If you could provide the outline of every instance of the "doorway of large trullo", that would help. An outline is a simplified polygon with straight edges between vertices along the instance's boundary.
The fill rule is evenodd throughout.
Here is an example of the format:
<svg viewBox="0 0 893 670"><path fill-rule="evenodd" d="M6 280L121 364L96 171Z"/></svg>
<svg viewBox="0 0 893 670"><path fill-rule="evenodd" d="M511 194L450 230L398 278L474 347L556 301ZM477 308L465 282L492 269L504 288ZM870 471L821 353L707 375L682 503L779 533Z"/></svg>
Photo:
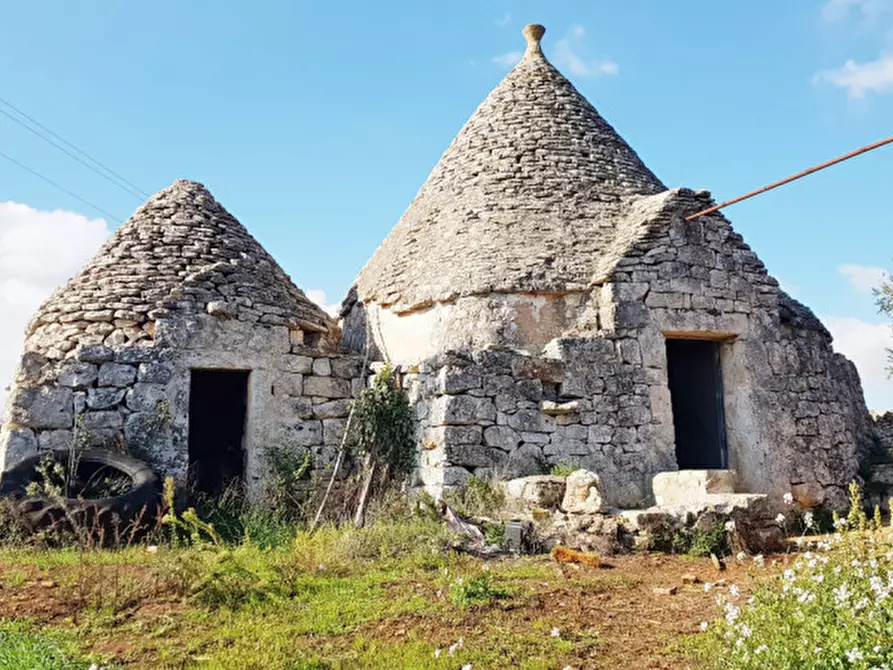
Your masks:
<svg viewBox="0 0 893 670"><path fill-rule="evenodd" d="M244 476L245 461L243 443L246 423L249 371L239 370L191 370L189 414L189 434L188 438L190 497L199 495L217 497L230 485Z"/></svg>
<svg viewBox="0 0 893 670"><path fill-rule="evenodd" d="M676 456L679 469L727 469L728 461L721 367L721 342L695 339L666 339L669 384L675 432Z"/></svg>

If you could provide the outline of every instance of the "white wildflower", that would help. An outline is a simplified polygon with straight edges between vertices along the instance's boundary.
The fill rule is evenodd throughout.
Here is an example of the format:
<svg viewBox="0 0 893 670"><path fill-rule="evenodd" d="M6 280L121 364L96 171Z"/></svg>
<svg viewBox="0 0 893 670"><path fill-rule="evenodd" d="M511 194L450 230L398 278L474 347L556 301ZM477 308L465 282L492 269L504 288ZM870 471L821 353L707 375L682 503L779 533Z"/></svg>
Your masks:
<svg viewBox="0 0 893 670"><path fill-rule="evenodd" d="M440 657L442 653L442 649L440 648L439 648L434 651L434 656L435 658L439 658Z"/></svg>
<svg viewBox="0 0 893 670"><path fill-rule="evenodd" d="M724 527L727 532L732 532L736 529L736 525L734 520L730 520L725 522Z"/></svg>
<svg viewBox="0 0 893 670"><path fill-rule="evenodd" d="M785 523L786 519L785 515L781 513L780 513L776 516L775 520L779 525L783 525Z"/></svg>
<svg viewBox="0 0 893 670"><path fill-rule="evenodd" d="M739 551L736 556L737 561L743 561L746 557L746 556L745 552L741 551Z"/></svg>
<svg viewBox="0 0 893 670"><path fill-rule="evenodd" d="M822 652L822 648L820 647L816 647L814 650L814 654L817 655L818 655Z"/></svg>
<svg viewBox="0 0 893 670"><path fill-rule="evenodd" d="M848 528L849 524L848 520L845 518L838 518L834 523L835 529L839 531ZM839 540L842 539L839 535L835 535L835 539Z"/></svg>
<svg viewBox="0 0 893 670"><path fill-rule="evenodd" d="M461 649L464 645L464 639L460 637L458 641L449 647L448 652L450 656L454 655L457 650Z"/></svg>
<svg viewBox="0 0 893 670"><path fill-rule="evenodd" d="M737 585L733 584L730 587L729 591L731 596L735 598L739 597L740 595L740 590Z"/></svg>
<svg viewBox="0 0 893 670"><path fill-rule="evenodd" d="M803 516L804 525L808 529L812 528L814 521L814 516L812 511L806 511Z"/></svg>
<svg viewBox="0 0 893 670"><path fill-rule="evenodd" d="M700 630L703 632L707 630L710 624L706 621L702 621L700 624Z"/></svg>
<svg viewBox="0 0 893 670"><path fill-rule="evenodd" d="M469 663L462 666L461 670L472 670L472 664Z"/></svg>
<svg viewBox="0 0 893 670"><path fill-rule="evenodd" d="M756 566L761 568L765 566L765 560L763 554L759 554L753 557L754 564L756 565Z"/></svg>
<svg viewBox="0 0 893 670"><path fill-rule="evenodd" d="M833 589L832 592L835 602L838 606L842 606L849 600L850 594L847 584L842 584L841 586Z"/></svg>
<svg viewBox="0 0 893 670"><path fill-rule="evenodd" d="M560 636L560 631L557 627L553 627L551 630L551 637L555 638L559 638Z"/></svg>
<svg viewBox="0 0 893 670"><path fill-rule="evenodd" d="M709 582L706 582L704 585L704 590L705 592L709 592L713 586L713 584Z"/></svg>
<svg viewBox="0 0 893 670"><path fill-rule="evenodd" d="M783 499L785 503L789 505L793 503L794 499L792 493L788 492L783 495Z"/></svg>
<svg viewBox="0 0 893 670"><path fill-rule="evenodd" d="M755 654L759 654L763 652L768 650L768 646L764 644L762 645L761 645L755 650Z"/></svg>
<svg viewBox="0 0 893 670"><path fill-rule="evenodd" d="M853 649L845 653L847 658L850 663L854 663L859 660L863 660L864 656L862 652L857 648L854 647Z"/></svg>

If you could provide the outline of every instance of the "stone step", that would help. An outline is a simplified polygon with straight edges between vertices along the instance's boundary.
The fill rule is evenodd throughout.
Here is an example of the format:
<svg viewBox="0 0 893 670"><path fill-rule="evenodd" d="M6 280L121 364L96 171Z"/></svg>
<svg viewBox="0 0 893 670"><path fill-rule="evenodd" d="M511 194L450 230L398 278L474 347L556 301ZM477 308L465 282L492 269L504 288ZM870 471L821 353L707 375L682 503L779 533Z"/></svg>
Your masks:
<svg viewBox="0 0 893 670"><path fill-rule="evenodd" d="M660 506L677 506L706 501L708 495L719 494L736 494L737 476L735 470L704 469L702 470L684 470L658 473L652 480L652 487L656 504Z"/></svg>

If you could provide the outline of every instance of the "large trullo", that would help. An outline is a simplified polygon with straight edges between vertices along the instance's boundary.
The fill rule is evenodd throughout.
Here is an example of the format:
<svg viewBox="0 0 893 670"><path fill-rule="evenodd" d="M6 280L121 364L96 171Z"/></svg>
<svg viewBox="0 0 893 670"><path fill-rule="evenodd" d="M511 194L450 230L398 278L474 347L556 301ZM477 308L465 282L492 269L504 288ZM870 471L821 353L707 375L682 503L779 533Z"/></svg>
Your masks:
<svg viewBox="0 0 893 670"><path fill-rule="evenodd" d="M483 102L450 145L408 209L360 273L343 306L345 344L361 352L368 335L377 353L402 365L422 421L422 483L432 491L464 483L471 475L510 477L538 473L551 462L579 463L601 475L609 505L639 506L652 500L652 477L664 471L734 469L739 491L779 495L790 490L803 504L841 503L873 436L855 366L832 350L830 334L809 310L784 293L754 253L720 213L685 222L684 218L712 204L707 192L666 188L627 144L544 55L540 43L545 29L534 24L524 30L528 42L525 56Z"/></svg>

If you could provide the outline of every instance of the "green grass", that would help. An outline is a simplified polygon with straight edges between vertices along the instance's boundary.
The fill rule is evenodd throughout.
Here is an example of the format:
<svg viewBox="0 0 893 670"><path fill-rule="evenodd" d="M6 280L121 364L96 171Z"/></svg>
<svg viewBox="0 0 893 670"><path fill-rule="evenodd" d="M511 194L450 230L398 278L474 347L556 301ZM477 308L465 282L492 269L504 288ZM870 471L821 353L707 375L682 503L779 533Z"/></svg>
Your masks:
<svg viewBox="0 0 893 670"><path fill-rule="evenodd" d="M88 663L78 658L76 645L69 637L58 632L40 631L27 622L0 622L0 670L80 670L88 667Z"/></svg>

